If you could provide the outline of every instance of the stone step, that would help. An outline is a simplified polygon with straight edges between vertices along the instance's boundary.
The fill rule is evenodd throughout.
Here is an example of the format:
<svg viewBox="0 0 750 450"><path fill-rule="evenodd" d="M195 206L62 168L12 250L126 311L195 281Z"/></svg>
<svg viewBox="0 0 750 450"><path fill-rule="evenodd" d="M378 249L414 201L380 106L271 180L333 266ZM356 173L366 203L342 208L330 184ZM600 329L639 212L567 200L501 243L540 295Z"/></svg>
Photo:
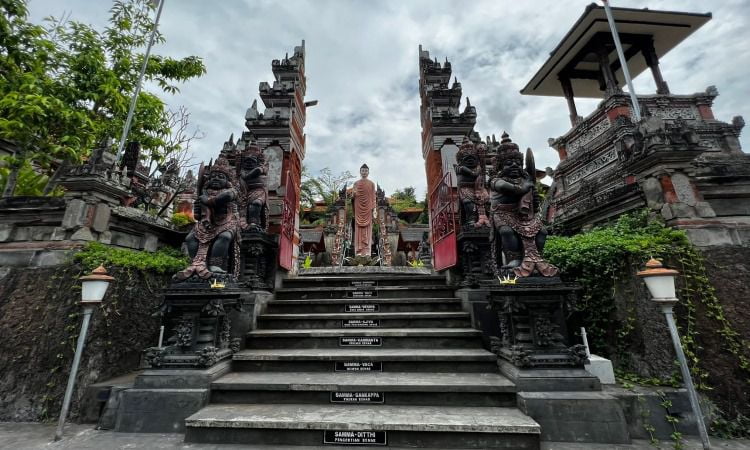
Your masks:
<svg viewBox="0 0 750 450"><path fill-rule="evenodd" d="M406 297L411 298L425 298L429 297L446 298L455 298L455 289L447 286L378 286L371 289L361 289L349 286L347 287L330 287L324 286L320 287L288 288L280 288L275 291L275 296L276 300L299 299L371 298L402 298Z"/></svg>
<svg viewBox="0 0 750 450"><path fill-rule="evenodd" d="M246 348L264 349L337 348L346 346L341 340L349 342L354 338L367 338L359 341L357 347L410 348L476 348L481 347L481 332L472 328L362 328L344 329L257 329L247 333ZM362 341L367 341L366 345L361 345Z"/></svg>
<svg viewBox="0 0 750 450"><path fill-rule="evenodd" d="M332 392L375 392L384 394L380 400L383 404L400 405L486 406L516 406L515 385L502 375L491 373L468 373L330 372L326 373L316 372L301 373L279 372L233 372L212 383L211 388L211 403L279 403L330 404Z"/></svg>
<svg viewBox="0 0 750 450"><path fill-rule="evenodd" d="M346 305L377 305L379 312L456 311L462 311L461 299L455 298L431 298L367 298L355 299L351 298L343 299L316 299L294 300L274 300L268 303L266 307L267 313L277 314L284 313L341 313L346 312Z"/></svg>
<svg viewBox="0 0 750 450"><path fill-rule="evenodd" d="M357 348L291 349L245 349L233 355L233 370L238 372L242 371L297 372L333 372L336 362L374 362L382 364L382 373L397 372L414 372L443 373L447 372L466 373L486 372L497 373L497 356L481 348L461 349L397 349L370 347Z"/></svg>
<svg viewBox="0 0 750 450"><path fill-rule="evenodd" d="M359 329L371 326L381 328L422 328L445 327L471 327L470 314L463 312L380 312L376 313L329 313L281 314L263 314L258 317L258 328L263 329L315 329L319 328L332 329Z"/></svg>
<svg viewBox="0 0 750 450"><path fill-rule="evenodd" d="M539 449L540 427L536 422L515 408L493 407L457 407L451 408L427 406L352 405L276 404L246 405L213 404L206 407L186 419L186 442L195 443L269 444L276 445L318 445L324 443L324 431L386 431L387 445L409 447Z"/></svg>
<svg viewBox="0 0 750 450"><path fill-rule="evenodd" d="M332 275L322 276L311 275L288 278L283 281L283 288L315 287L323 285L331 287L350 287L356 284L369 283L374 282L379 286L418 286L422 285L441 286L446 286L446 277L437 275L379 275L375 276L371 275L336 276Z"/></svg>

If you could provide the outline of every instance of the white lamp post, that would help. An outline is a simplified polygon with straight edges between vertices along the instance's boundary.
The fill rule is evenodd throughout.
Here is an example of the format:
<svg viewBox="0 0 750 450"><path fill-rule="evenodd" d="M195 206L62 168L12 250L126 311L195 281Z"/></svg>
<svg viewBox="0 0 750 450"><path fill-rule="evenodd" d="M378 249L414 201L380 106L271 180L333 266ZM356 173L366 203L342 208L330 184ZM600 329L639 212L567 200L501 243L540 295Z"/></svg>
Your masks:
<svg viewBox="0 0 750 450"><path fill-rule="evenodd" d="M54 439L56 442L62 438L64 424L69 408L81 356L85 342L86 337L91 315L95 306L100 305L110 283L114 278L108 275L106 269L101 265L89 275L80 277L82 284L82 297L81 304L83 307L83 319L80 332L78 337L76 349L72 366L67 385L60 416Z"/></svg>
<svg viewBox="0 0 750 450"><path fill-rule="evenodd" d="M660 305L666 319L675 350L681 369L683 381L688 392L691 404L698 426L704 450L710 450L710 443L706 427L700 407L697 393L693 384L676 326L673 313L673 307L677 302L675 286L675 277L680 273L676 270L664 268L661 262L653 258L646 263L646 270L638 272L638 276L643 278L652 297L653 301Z"/></svg>

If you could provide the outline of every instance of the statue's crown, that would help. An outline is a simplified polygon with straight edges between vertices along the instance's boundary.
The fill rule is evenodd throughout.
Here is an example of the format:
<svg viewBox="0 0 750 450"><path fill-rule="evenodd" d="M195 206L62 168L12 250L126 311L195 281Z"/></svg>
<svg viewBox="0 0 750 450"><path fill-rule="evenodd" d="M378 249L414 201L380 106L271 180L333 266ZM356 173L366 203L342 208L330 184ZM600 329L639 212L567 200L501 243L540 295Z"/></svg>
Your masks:
<svg viewBox="0 0 750 450"><path fill-rule="evenodd" d="M234 171L230 165L227 159L221 156L210 166L209 173L220 172L225 174L229 178L230 183L234 184L235 177L234 176Z"/></svg>
<svg viewBox="0 0 750 450"><path fill-rule="evenodd" d="M258 145L254 142L248 142L242 151L242 155L245 156L251 156L258 157L258 156L262 157L263 153Z"/></svg>
<svg viewBox="0 0 750 450"><path fill-rule="evenodd" d="M464 136L463 140L456 155L457 161L461 161L464 157L469 156L477 156L478 152L477 146L467 137L469 136Z"/></svg>
<svg viewBox="0 0 750 450"><path fill-rule="evenodd" d="M498 148L497 155L498 163L511 158L523 159L523 155L521 153L517 144L512 141L507 133L503 131L500 144Z"/></svg>

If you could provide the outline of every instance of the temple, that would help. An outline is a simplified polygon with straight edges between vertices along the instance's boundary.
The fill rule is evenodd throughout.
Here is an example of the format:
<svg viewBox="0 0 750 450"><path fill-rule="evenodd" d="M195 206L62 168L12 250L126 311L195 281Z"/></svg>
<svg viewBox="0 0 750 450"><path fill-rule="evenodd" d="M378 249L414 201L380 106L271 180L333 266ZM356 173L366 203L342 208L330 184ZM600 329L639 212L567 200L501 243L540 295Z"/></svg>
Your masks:
<svg viewBox="0 0 750 450"><path fill-rule="evenodd" d="M0 412L27 420L45 419L60 399L81 299L78 277L88 260L127 261L106 279L96 314L82 373L68 379L78 382L73 409L81 421L95 423L98 429L137 433L184 433L185 442L302 448L369 446L539 450L544 442L628 444L635 439L671 439L700 430L702 411L691 408L684 388L616 385L614 367L635 378L675 383L675 356L681 360L674 322L662 323L659 311L671 318L675 296L688 296L675 312L683 330L690 329L691 368L713 385L704 396L737 414L738 421L747 418L747 322L743 317L750 265L750 157L739 146L743 117L726 122L714 118L715 86L687 96L672 93L658 61L712 18L710 14L612 8L630 74L651 74L656 92L637 95L642 118L624 89L625 80L603 8L591 3L521 92L525 95L563 97L553 114L569 115L571 128L548 142L560 158L556 168L538 169L534 152L508 130L476 131L477 110L464 95L450 62L435 59L420 45L417 54L422 148L427 188L426 206L408 194L390 197L362 164L358 184L332 181L313 194L301 181L306 149L306 110L318 102L306 101L305 42L271 64L274 81L259 83L260 104L253 100L244 117L245 131L232 135L194 172L181 173L176 161L167 161L150 177L137 142L130 143L120 163L107 140L99 144L86 162L61 169L62 196L0 198L0 291L3 295L0 327L9 329L6 359L21 373L0 374ZM577 235L638 209L663 220L646 230L666 230L669 244L680 242L682 252L654 256L679 259L681 275L652 260L638 276L659 276L667 294L649 296L633 267L643 254L600 242L576 254ZM602 99L592 113L580 116L575 100L582 97ZM597 253L621 256L623 262L589 263ZM145 254L167 248L144 270L138 265ZM0 140L0 154L16 152L14 144ZM126 256L110 256L110 246ZM87 338L83 330L77 353Z"/></svg>
<svg viewBox="0 0 750 450"><path fill-rule="evenodd" d="M235 144L231 138L224 146L228 149L244 148L247 143L253 142L261 148L268 165L268 199L269 231L281 234L279 262L283 268L292 272L296 271L300 240L298 219L300 210L299 193L301 182L301 168L305 155L305 136L304 131L307 104L305 100L306 87L305 68L305 41L299 46L295 47L291 57L287 54L283 59L271 61L271 68L275 79L272 84L264 82L259 83L259 95L266 109L259 111L257 101L253 101L245 116L246 130Z"/></svg>
<svg viewBox="0 0 750 450"><path fill-rule="evenodd" d="M740 148L739 135L745 123L741 116L734 117L729 124L715 118L711 107L719 89L710 85L705 91L686 95L672 94L661 72L659 59L711 19L711 14L702 14L622 8L612 8L631 76L635 76L649 69L656 88L656 93L637 96L644 119L634 120L630 97L621 91L624 82L621 68L608 27L603 7L591 4L520 93L527 95L560 96L566 98L572 127L564 135L549 139L550 146L559 154L560 162L554 173L554 182L545 220L570 232L604 222L625 212L648 207L663 217L667 224L686 230L693 243L699 246L747 244L750 237L750 212L746 200L750 190L750 157ZM585 117L579 116L574 97L603 98L597 108Z"/></svg>

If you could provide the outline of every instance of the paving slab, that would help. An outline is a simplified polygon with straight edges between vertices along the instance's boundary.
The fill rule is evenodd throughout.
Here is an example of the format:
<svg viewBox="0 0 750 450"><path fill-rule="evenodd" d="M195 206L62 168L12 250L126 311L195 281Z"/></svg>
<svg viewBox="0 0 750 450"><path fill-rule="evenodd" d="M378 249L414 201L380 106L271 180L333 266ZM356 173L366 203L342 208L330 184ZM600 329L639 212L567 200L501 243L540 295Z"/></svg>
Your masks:
<svg viewBox="0 0 750 450"><path fill-rule="evenodd" d="M305 430L348 430L457 432L491 433L540 434L540 427L534 420L514 408L460 407L447 408L430 406L346 405L314 405L302 404L280 405L276 404L266 405L208 405L185 420L186 427L219 428L247 428Z"/></svg>
<svg viewBox="0 0 750 450"><path fill-rule="evenodd" d="M55 423L0 423L0 449L27 450L123 450L127 449L170 450L290 450L289 446L209 444L184 443L184 435L179 433L120 433L109 431L96 430L90 425L67 424L62 441L52 442L55 430ZM652 450L656 448L646 440L634 440L631 444L608 444L541 442L541 450ZM745 439L731 440L711 438L712 448L716 450L750 450L750 440ZM691 436L683 439L684 450L702 450L701 441L696 437ZM298 446L292 450L330 450L333 446ZM356 446L361 450L382 450L382 447ZM662 440L660 448L671 448L671 442ZM405 450L400 448L388 446L392 450ZM440 450L435 448L426 448L422 450Z"/></svg>
<svg viewBox="0 0 750 450"><path fill-rule="evenodd" d="M259 390L322 391L359 391L442 392L449 390L456 392L515 392L515 385L502 375L489 373L406 373L394 372L372 373L328 373L312 372L308 373L280 372L235 372L224 376L212 384L212 389L233 390Z"/></svg>

